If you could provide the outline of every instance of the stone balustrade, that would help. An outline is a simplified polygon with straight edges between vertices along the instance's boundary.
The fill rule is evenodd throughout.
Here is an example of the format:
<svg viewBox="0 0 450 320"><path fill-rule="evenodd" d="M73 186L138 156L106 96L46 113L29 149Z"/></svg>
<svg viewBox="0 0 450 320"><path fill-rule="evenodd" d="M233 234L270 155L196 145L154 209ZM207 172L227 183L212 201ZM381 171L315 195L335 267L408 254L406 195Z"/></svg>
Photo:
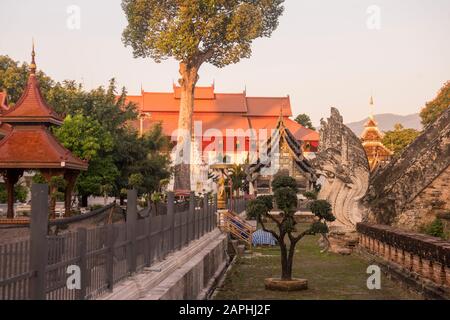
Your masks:
<svg viewBox="0 0 450 320"><path fill-rule="evenodd" d="M359 223L357 229L360 239L359 244L360 248L390 264L399 267L407 274L411 274L414 278L422 280L429 280L435 285L447 291L450 289L450 242L426 235L396 229L390 226Z"/></svg>

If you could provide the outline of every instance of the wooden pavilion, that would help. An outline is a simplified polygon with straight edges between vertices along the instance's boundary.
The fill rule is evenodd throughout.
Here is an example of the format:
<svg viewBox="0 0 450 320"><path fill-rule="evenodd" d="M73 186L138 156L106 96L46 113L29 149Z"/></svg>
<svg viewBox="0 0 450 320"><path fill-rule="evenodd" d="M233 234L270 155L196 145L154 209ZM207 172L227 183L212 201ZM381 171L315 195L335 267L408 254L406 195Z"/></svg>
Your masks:
<svg viewBox="0 0 450 320"><path fill-rule="evenodd" d="M65 197L65 215L69 214L71 207L71 196L79 171L87 171L88 163L76 157L61 144L57 140L51 133L50 126L60 126L63 122L62 118L46 103L41 93L36 74L35 53L33 45L32 58L27 85L21 97L14 106L0 110L0 123L12 127L0 142L0 172L3 176L6 185L8 210L7 218L14 219L14 186L18 181L25 171L39 171L49 184L53 176L61 176L66 180ZM50 192L56 192L55 188L50 188ZM54 218L54 206L52 214Z"/></svg>

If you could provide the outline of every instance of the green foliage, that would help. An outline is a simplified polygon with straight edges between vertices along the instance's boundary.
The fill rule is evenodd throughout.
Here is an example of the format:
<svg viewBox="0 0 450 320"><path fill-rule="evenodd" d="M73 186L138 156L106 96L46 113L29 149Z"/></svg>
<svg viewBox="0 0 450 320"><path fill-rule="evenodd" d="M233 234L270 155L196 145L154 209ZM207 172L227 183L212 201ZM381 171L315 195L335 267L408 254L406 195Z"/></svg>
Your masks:
<svg viewBox="0 0 450 320"><path fill-rule="evenodd" d="M82 159L88 160L101 158L100 157L104 154L111 152L114 146L111 134L103 128L99 122L89 116L83 116L81 113L74 116L69 115L66 117L62 126L53 130L55 135L62 144L67 148L71 150L73 154Z"/></svg>
<svg viewBox="0 0 450 320"><path fill-rule="evenodd" d="M284 188L290 188L295 192L299 191L298 190L297 184L296 180L292 177L285 175L277 175L272 182L272 189L275 193L277 189Z"/></svg>
<svg viewBox="0 0 450 320"><path fill-rule="evenodd" d="M137 188L141 187L144 181L144 178L142 174L140 173L133 173L135 174L131 174L129 178L129 186L132 188L139 189Z"/></svg>
<svg viewBox="0 0 450 320"><path fill-rule="evenodd" d="M25 186L18 184L14 186L14 196L15 200L20 202L24 202L27 200L28 194L28 188ZM8 194L7 194L5 185L2 183L0 183L0 203L6 203L8 199Z"/></svg>
<svg viewBox="0 0 450 320"><path fill-rule="evenodd" d="M432 123L441 115L443 111L450 107L450 81L447 81L444 85L440 90L436 98L433 100L427 103L425 107L421 111L420 115L422 119L422 123L424 126L428 125Z"/></svg>
<svg viewBox="0 0 450 320"><path fill-rule="evenodd" d="M327 234L329 231L329 229L326 223L319 221L317 221L313 223L310 228L310 234L314 235L315 234Z"/></svg>
<svg viewBox="0 0 450 320"><path fill-rule="evenodd" d="M310 200L317 200L318 192L316 191L307 191L303 193L303 196Z"/></svg>
<svg viewBox="0 0 450 320"><path fill-rule="evenodd" d="M269 37L278 25L278 19L283 11L282 0L260 0L248 1L244 0L228 1L182 0L171 0L162 2L157 0L123 0L122 4L128 23L123 33L123 41L126 46L132 46L134 57L151 57L157 62L171 57L192 65L208 62L217 67L223 67L229 64L236 63L243 58L248 58L251 54L251 42L255 39L261 37Z"/></svg>
<svg viewBox="0 0 450 320"><path fill-rule="evenodd" d="M286 214L289 213L297 207L297 195L295 191L291 188L289 187L280 187L275 190L274 196L277 207L285 212Z"/></svg>
<svg viewBox="0 0 450 320"><path fill-rule="evenodd" d="M29 191L27 187L20 184L17 184L14 188L15 200L21 202L25 202L27 198L28 194ZM2 183L0 183L0 203L6 203L7 201L7 194L5 185Z"/></svg>
<svg viewBox="0 0 450 320"><path fill-rule="evenodd" d="M150 198L153 203L159 203L163 200L163 196L162 193L158 192L154 192L151 194L151 198Z"/></svg>
<svg viewBox="0 0 450 320"><path fill-rule="evenodd" d="M39 171L35 171L33 176L32 178L32 182L36 184L45 184L47 183L44 177Z"/></svg>
<svg viewBox="0 0 450 320"><path fill-rule="evenodd" d="M407 128L403 128L402 124L396 124L394 130L386 132L383 138L382 143L388 148L393 151L396 155L401 153L409 144L417 138L420 132L414 129Z"/></svg>
<svg viewBox="0 0 450 320"><path fill-rule="evenodd" d="M266 206L265 202L260 199L255 199L250 201L247 205L246 210L246 214L249 219L256 219L261 217L267 215L270 209Z"/></svg>
<svg viewBox="0 0 450 320"><path fill-rule="evenodd" d="M82 159L89 160L89 166L87 172L82 172L79 177L77 183L77 190L79 194L85 196L94 195L98 196L105 195L105 186L113 186L117 177L119 176L119 171L114 162L112 154L114 147L114 142L111 133L104 128L99 121L89 116L85 116L81 114L77 114L73 116L68 115L65 119L61 127L54 129L54 133L58 140L75 155ZM106 193L109 194L112 190Z"/></svg>
<svg viewBox="0 0 450 320"><path fill-rule="evenodd" d="M335 221L335 217L332 213L332 209L331 205L328 201L324 200L316 200L309 204L309 207L312 213L321 220L329 221L330 222Z"/></svg>
<svg viewBox="0 0 450 320"><path fill-rule="evenodd" d="M441 219L436 218L434 221L427 225L423 228L423 232L428 235L441 238L444 239L446 236L444 229L444 225Z"/></svg>
<svg viewBox="0 0 450 320"><path fill-rule="evenodd" d="M260 195L262 196L258 196L257 199L258 200L262 201L269 211L273 209L273 196L271 195Z"/></svg>
<svg viewBox="0 0 450 320"><path fill-rule="evenodd" d="M311 121L310 117L306 114L299 114L295 119L296 122L305 127L312 130L316 130Z"/></svg>

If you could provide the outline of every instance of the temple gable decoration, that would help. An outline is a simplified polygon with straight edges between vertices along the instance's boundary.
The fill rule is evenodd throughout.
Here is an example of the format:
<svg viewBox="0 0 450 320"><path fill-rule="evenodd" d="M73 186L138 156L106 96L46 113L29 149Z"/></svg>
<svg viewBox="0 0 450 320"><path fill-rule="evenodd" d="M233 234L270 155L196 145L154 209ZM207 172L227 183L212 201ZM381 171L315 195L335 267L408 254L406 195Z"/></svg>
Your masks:
<svg viewBox="0 0 450 320"><path fill-rule="evenodd" d="M262 150L259 150L259 155L257 159L250 164L247 170L248 179L252 187L258 194L263 193L271 193L271 181L275 175L282 172L296 179L300 191L308 191L312 190L317 180L317 177L314 169L304 155L302 146L290 131L285 124L283 116L280 116L276 127L272 134L262 146Z"/></svg>

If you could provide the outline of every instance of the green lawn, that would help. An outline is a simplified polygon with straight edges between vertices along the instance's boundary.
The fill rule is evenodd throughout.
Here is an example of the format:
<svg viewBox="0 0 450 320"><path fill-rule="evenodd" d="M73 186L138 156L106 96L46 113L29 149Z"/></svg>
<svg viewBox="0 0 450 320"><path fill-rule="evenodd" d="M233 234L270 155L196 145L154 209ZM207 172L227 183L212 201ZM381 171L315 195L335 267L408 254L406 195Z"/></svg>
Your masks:
<svg viewBox="0 0 450 320"><path fill-rule="evenodd" d="M254 299L379 299L389 300L394 299L420 299L420 296L411 293L401 288L399 284L390 280L383 275L380 290L367 290L366 282L369 275L366 272L367 266L371 264L356 254L349 256L343 256L331 253L320 253L320 249L317 244L318 236L307 236L298 243L294 263L294 277L308 279L309 287L306 291L292 292L277 292L264 289L264 279L270 277L280 277L280 268L279 247L255 248L251 253L237 259L235 264L228 273L223 286L217 290L214 299L222 300L233 299L237 300Z"/></svg>

